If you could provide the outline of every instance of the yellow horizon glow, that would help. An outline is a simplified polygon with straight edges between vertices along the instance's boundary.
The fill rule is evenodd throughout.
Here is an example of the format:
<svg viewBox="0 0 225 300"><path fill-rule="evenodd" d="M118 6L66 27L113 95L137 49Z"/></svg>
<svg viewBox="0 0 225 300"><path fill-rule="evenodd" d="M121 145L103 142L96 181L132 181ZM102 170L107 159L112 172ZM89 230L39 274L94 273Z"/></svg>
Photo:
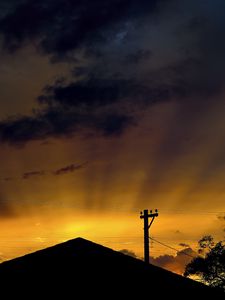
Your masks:
<svg viewBox="0 0 225 300"><path fill-rule="evenodd" d="M81 237L103 245L118 251L124 249L132 250L139 257L143 257L143 222L139 217L139 211L127 213L115 212L102 213L96 212L79 211L76 213L69 213L60 214L60 210L54 212L51 216L47 214L39 216L37 215L10 220L4 220L0 222L1 228L0 250L3 260L10 259L72 239L77 237ZM193 214L168 212L159 210L159 217L155 219L150 231L151 236L181 251L180 243L186 243L195 250L198 239L208 233L215 233L216 238L220 238L220 232L218 228L219 221L216 215L203 214L199 217L198 213ZM172 255L176 255L176 252L155 243L150 248L151 256L156 257L165 254Z"/></svg>

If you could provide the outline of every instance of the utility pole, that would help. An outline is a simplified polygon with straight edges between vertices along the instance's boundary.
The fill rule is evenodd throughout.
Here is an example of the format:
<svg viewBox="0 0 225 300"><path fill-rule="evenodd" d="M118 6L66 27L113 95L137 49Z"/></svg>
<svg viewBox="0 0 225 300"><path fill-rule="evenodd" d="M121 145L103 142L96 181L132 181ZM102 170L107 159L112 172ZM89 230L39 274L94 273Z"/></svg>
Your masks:
<svg viewBox="0 0 225 300"><path fill-rule="evenodd" d="M141 210L140 217L142 219L144 219L144 259L145 263L149 264L150 257L149 252L149 229L153 222L156 216L157 218L158 216L158 211L159 210L155 209L155 214L154 212L153 214L151 209L149 214L148 209L146 209L142 212ZM151 218L151 221L149 225L149 222L149 218Z"/></svg>

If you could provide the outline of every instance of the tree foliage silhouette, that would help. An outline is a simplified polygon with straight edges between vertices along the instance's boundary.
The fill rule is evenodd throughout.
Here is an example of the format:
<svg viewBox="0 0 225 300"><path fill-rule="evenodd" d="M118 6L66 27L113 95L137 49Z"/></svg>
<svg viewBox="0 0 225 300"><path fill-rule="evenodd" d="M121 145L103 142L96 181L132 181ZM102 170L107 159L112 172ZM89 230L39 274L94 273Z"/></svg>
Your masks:
<svg viewBox="0 0 225 300"><path fill-rule="evenodd" d="M200 277L202 281L210 286L219 288L225 290L225 244L221 241L215 243L213 237L209 235L210 236L205 236L198 242L199 246L199 251L198 249L199 256L195 258L187 265L185 269L184 276L189 277L194 275Z"/></svg>

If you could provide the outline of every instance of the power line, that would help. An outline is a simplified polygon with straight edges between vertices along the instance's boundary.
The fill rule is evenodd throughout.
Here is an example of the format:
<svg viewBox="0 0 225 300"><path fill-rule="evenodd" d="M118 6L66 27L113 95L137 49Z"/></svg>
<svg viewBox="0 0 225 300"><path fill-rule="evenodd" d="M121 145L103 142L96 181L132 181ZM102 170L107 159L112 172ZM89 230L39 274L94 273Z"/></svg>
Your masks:
<svg viewBox="0 0 225 300"><path fill-rule="evenodd" d="M177 249L168 245L157 240L151 237L149 237L150 239L164 246L177 252L178 253L179 252L180 254L180 250ZM183 254L190 257L194 258L196 257L192 255L185 252L182 252L182 254Z"/></svg>
<svg viewBox="0 0 225 300"><path fill-rule="evenodd" d="M184 210L168 209L161 209L159 210L165 213L172 213L170 212L177 214L193 214L193 213L205 215L211 215L209 214L216 215L225 214L225 211L207 211L191 210Z"/></svg>

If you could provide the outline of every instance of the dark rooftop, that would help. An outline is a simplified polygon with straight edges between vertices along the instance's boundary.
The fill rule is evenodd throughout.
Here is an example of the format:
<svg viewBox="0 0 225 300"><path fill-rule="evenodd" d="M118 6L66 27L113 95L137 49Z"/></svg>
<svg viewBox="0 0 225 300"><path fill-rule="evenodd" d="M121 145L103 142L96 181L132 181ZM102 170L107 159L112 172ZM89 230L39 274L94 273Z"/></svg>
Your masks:
<svg viewBox="0 0 225 300"><path fill-rule="evenodd" d="M159 297L164 295L171 296L175 299L180 299L183 295L191 297L199 293L202 297L211 296L216 296L217 291L192 280L186 278L152 265L147 265L142 261L105 247L82 238L77 238L9 261L4 262L0 264L0 279L2 292L10 294L16 292L18 296L29 297L35 296L47 295L53 298L62 295L63 299L69 299L70 293L83 294L82 299L86 299L90 296L111 299L117 295L129 297L137 293L143 296L157 295Z"/></svg>

